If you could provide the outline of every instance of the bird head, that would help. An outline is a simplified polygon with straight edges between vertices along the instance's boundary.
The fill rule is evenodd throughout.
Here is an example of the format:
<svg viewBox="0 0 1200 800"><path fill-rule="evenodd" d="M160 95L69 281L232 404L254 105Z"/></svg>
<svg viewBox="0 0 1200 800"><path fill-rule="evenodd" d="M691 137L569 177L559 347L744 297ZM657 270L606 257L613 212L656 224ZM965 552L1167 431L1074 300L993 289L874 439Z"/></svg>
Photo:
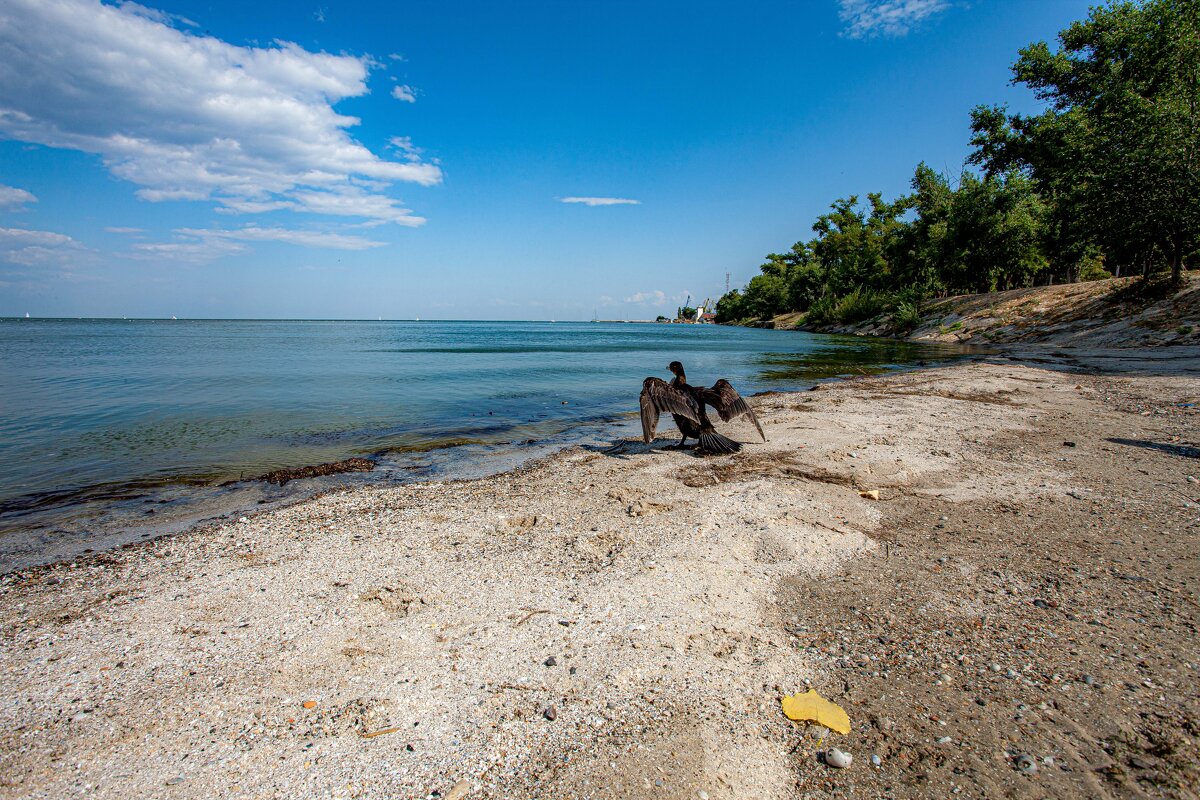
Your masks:
<svg viewBox="0 0 1200 800"><path fill-rule="evenodd" d="M673 361L668 365L668 369L677 376L683 376L684 372L683 365L678 361Z"/></svg>

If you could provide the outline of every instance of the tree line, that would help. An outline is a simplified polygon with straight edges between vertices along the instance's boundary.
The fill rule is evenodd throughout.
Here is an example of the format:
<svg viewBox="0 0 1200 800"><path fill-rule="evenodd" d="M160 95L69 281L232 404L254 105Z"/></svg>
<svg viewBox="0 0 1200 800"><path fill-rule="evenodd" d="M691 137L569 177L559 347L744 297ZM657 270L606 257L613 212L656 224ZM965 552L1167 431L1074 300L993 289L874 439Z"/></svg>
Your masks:
<svg viewBox="0 0 1200 800"><path fill-rule="evenodd" d="M888 202L879 193L838 199L812 226L814 237L768 257L746 287L726 293L716 306L718 322L731 322L798 311L815 323L859 321L889 310L898 329L917 325L923 298L1135 274L1145 276L1168 270L1174 283L1200 253L1200 0L1150 0L1101 6L1059 34L1056 52L1042 41L1022 49L1012 69L1015 81L1030 87L1047 108L1033 116L1009 114L1004 106L977 106L971 113L972 155L955 183L921 163L914 172L910 193Z"/></svg>

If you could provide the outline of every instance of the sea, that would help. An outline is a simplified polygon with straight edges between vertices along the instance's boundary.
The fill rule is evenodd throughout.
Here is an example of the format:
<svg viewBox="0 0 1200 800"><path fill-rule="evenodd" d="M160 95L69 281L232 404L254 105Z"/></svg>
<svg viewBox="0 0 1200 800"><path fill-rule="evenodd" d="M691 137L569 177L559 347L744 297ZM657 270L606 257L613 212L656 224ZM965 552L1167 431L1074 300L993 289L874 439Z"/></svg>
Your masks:
<svg viewBox="0 0 1200 800"><path fill-rule="evenodd" d="M968 352L951 346L725 326L581 322L0 319L0 573L73 557L296 501L317 492L348 486L482 477L572 444L602 446L641 432L636 417L641 381L649 375L670 379L667 363L682 360L690 382L708 384L725 377L745 396L768 390L800 390L826 380L961 358ZM281 487L257 479L267 472L352 458L373 459L375 470L293 481ZM660 436L676 436L669 419L660 426Z"/></svg>

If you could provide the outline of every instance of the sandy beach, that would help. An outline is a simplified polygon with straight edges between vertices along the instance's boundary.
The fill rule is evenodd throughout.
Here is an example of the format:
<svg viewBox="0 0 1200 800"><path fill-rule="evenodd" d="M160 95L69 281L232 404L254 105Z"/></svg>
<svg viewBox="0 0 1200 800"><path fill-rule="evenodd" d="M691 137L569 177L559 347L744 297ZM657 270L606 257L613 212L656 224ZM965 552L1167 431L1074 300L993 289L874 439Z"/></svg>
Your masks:
<svg viewBox="0 0 1200 800"><path fill-rule="evenodd" d="M1200 563L1200 472L1195 354L1150 365L1149 374L1092 375L1031 363L1028 354L821 385L815 391L754 397L769 442L720 459L669 450L673 429L655 443L573 448L521 469L483 480L351 490L117 551L5 576L1 583L0 796L16 798L406 797L681 798L904 797L1196 797L1200 771ZM851 734L827 734L783 717L779 698L811 687L847 709ZM817 753L832 744L854 756L847 770L821 764Z"/></svg>

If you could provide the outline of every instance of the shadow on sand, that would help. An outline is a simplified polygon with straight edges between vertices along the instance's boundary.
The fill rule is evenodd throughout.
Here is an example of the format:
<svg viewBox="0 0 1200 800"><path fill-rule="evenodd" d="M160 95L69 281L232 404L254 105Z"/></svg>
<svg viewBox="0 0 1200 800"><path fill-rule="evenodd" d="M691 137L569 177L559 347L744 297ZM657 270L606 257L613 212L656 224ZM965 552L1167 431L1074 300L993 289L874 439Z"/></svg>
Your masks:
<svg viewBox="0 0 1200 800"><path fill-rule="evenodd" d="M670 452L697 458L705 458L702 454L698 453L694 444L686 446L682 451L675 444L679 440L659 437L649 444L637 439L627 439L619 440L608 446L600 444L588 444L582 445L582 449L605 456L624 460L631 456L640 455L657 452Z"/></svg>
<svg viewBox="0 0 1200 800"><path fill-rule="evenodd" d="M1065 347L1031 344L992 345L992 352L981 358L986 361L1018 364L1065 372L1094 375L1122 375L1190 377L1200 376L1200 348L1193 346L1166 346L1131 348L1107 348Z"/></svg>
<svg viewBox="0 0 1200 800"><path fill-rule="evenodd" d="M1156 442L1152 441L1120 438L1108 438L1107 442L1123 445L1158 450L1173 455L1189 458L1200 458L1200 447L1188 445Z"/></svg>

